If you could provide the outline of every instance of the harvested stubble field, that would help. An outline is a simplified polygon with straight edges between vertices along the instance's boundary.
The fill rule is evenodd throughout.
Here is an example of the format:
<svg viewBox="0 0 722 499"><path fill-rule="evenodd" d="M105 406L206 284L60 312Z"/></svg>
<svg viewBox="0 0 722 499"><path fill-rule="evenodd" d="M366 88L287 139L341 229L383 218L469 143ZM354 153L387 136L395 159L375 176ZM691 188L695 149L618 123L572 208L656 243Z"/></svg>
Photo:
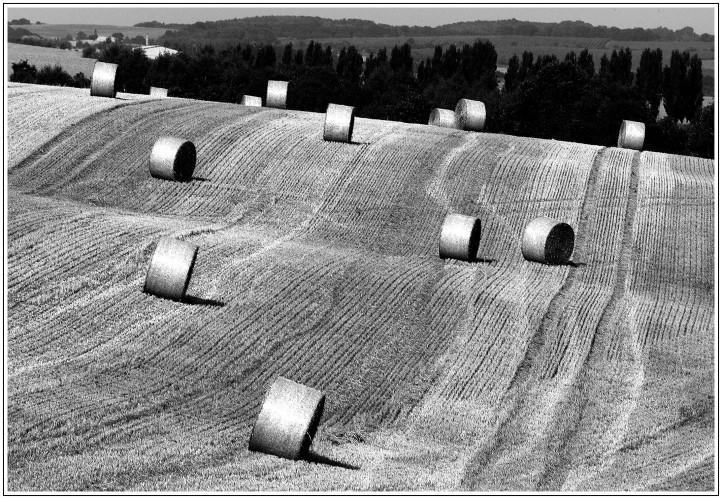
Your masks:
<svg viewBox="0 0 722 499"><path fill-rule="evenodd" d="M91 99L86 90L13 85L8 90L8 489L13 490L127 489L132 490L394 490L425 489L712 490L715 486L714 171L710 160L363 119L357 119L352 145L322 141L323 114L174 99ZM291 461L247 451L248 438L267 387L278 374L325 391L328 403L315 441L315 461ZM143 281L154 243L166 235L201 246L186 304L143 295ZM526 221L542 214L566 221L578 232L572 266L548 266L524 261L519 240ZM148 155L155 138L168 133L195 141L199 159L192 183L163 182L148 175ZM438 259L437 234L448 210L480 217L483 235L475 264Z"/></svg>
<svg viewBox="0 0 722 499"><path fill-rule="evenodd" d="M12 64L26 59L30 64L35 66L39 70L44 66L49 65L51 66L58 65L72 76L80 72L82 72L87 78L91 77L93 69L96 59L90 58L83 58L81 50L64 50L55 48L35 46L23 44L7 43L7 72L8 78L12 73Z"/></svg>

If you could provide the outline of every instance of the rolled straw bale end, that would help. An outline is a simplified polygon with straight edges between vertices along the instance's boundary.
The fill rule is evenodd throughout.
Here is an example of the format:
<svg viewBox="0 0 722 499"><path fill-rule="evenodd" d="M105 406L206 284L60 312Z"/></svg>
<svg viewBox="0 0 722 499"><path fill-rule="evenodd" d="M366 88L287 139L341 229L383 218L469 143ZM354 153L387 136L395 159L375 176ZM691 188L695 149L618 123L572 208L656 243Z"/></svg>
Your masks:
<svg viewBox="0 0 722 499"><path fill-rule="evenodd" d="M354 107L334 104L328 104L324 126L324 131L323 138L327 141L350 142L353 131L355 116L355 112Z"/></svg>
<svg viewBox="0 0 722 499"><path fill-rule="evenodd" d="M188 242L170 238L161 238L157 244L148 269L144 286L144 292L168 299L179 301L183 300L189 284L198 251L198 246Z"/></svg>
<svg viewBox="0 0 722 499"><path fill-rule="evenodd" d="M191 180L196 163L196 150L194 144L187 140L180 138L167 136L163 136L156 141L151 151L150 158L150 172L153 177L169 180L184 181Z"/></svg>
<svg viewBox="0 0 722 499"><path fill-rule="evenodd" d="M241 102L241 105L252 107L261 107L262 105L262 98L257 96L243 95Z"/></svg>
<svg viewBox="0 0 722 499"><path fill-rule="evenodd" d="M642 151L644 142L646 128L645 123L627 120L623 120L619 133L617 147L624 148L638 150Z"/></svg>
<svg viewBox="0 0 722 499"><path fill-rule="evenodd" d="M431 112L429 118L428 124L431 125L450 128L456 128L457 125L455 112L451 110L438 108L434 108Z"/></svg>
<svg viewBox="0 0 722 499"><path fill-rule="evenodd" d="M281 81L269 80L267 85L266 106L276 108L285 109L286 105L288 85L288 81Z"/></svg>
<svg viewBox="0 0 722 499"><path fill-rule="evenodd" d="M114 98L116 95L116 74L118 66L117 64L101 62L96 62L94 66L91 82L90 96L94 96Z"/></svg>
<svg viewBox="0 0 722 499"><path fill-rule="evenodd" d="M463 98L458 101L455 110L456 125L460 129L470 131L481 131L483 130L486 118L486 110L483 102Z"/></svg>
<svg viewBox="0 0 722 499"><path fill-rule="evenodd" d="M480 237L481 223L479 219L474 217L458 214L448 214L443 222L439 242L439 255L441 259L450 258L467 261L472 261L476 258L476 254L478 250Z"/></svg>
<svg viewBox="0 0 722 499"><path fill-rule="evenodd" d="M249 442L249 450L261 452L295 460L302 458L307 454L321 418L324 406L325 396L322 392L279 376L268 390L260 412L252 431Z"/></svg>
<svg viewBox="0 0 722 499"><path fill-rule="evenodd" d="M548 217L538 217L527 224L524 231L522 241L522 253L525 259L541 263L552 264L558 264L567 262L571 256L574 248L574 231L571 226Z"/></svg>
<svg viewBox="0 0 722 499"><path fill-rule="evenodd" d="M164 98L168 96L168 91L166 88L156 87L150 87L150 90L149 95L153 97Z"/></svg>

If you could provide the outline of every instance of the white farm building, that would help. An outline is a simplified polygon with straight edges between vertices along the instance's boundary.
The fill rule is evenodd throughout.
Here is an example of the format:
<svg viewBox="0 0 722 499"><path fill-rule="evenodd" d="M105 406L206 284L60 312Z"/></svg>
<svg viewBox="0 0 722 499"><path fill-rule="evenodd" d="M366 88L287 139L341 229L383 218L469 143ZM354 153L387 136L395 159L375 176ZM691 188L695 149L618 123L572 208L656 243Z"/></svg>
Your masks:
<svg viewBox="0 0 722 499"><path fill-rule="evenodd" d="M173 55L179 52L176 50L158 45L146 45L140 47L140 48L146 56L147 58L152 60L157 59L161 55Z"/></svg>

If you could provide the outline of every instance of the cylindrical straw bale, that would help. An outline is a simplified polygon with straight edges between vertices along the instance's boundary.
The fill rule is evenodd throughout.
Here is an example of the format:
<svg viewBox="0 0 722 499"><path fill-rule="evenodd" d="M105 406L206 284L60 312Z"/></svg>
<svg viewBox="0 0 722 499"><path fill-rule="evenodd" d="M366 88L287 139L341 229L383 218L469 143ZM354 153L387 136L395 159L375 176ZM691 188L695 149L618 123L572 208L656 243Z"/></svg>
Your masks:
<svg viewBox="0 0 722 499"><path fill-rule="evenodd" d="M456 128L457 125L455 112L447 109L436 108L431 111L429 118L428 124L436 126L452 128Z"/></svg>
<svg viewBox="0 0 722 499"><path fill-rule="evenodd" d="M96 62L94 66L91 82L90 96L95 96L115 98L116 94L116 74L118 66L117 64L101 62Z"/></svg>
<svg viewBox="0 0 722 499"><path fill-rule="evenodd" d="M548 217L538 217L528 223L524 230L522 241L522 253L525 259L542 263L555 264L567 262L571 256L574 248L574 231L571 226Z"/></svg>
<svg viewBox="0 0 722 499"><path fill-rule="evenodd" d="M286 105L288 85L288 81L281 81L269 80L267 87L266 106L269 107L285 109Z"/></svg>
<svg viewBox="0 0 722 499"><path fill-rule="evenodd" d="M483 102L463 98L458 101L455 110L456 126L460 129L470 131L482 131L485 123L486 115L486 110Z"/></svg>
<svg viewBox="0 0 722 499"><path fill-rule="evenodd" d="M149 95L155 97L164 98L168 96L168 91L166 88L156 87L150 87L150 90Z"/></svg>
<svg viewBox="0 0 722 499"><path fill-rule="evenodd" d="M153 294L161 297L179 301L183 300L189 284L196 258L198 246L188 242L170 238L161 238L157 244L148 269L144 286L144 292Z"/></svg>
<svg viewBox="0 0 722 499"><path fill-rule="evenodd" d="M262 98L257 96L243 95L241 102L241 105L252 107L261 107L262 105Z"/></svg>
<svg viewBox="0 0 722 499"><path fill-rule="evenodd" d="M156 141L152 149L150 156L150 172L153 177L170 180L183 181L190 181L196 164L196 150L193 143L184 139L175 137L163 136Z"/></svg>
<svg viewBox="0 0 722 499"><path fill-rule="evenodd" d="M642 150L645 137L645 124L640 122L625 120L623 120L618 137L618 147L638 150Z"/></svg>
<svg viewBox="0 0 722 499"><path fill-rule="evenodd" d="M249 450L262 452L295 460L303 457L307 454L321 418L324 406L325 396L322 392L279 376L268 391L250 437L249 444Z"/></svg>
<svg viewBox="0 0 722 499"><path fill-rule="evenodd" d="M327 141L350 142L353 131L355 116L355 112L354 107L334 104L329 104L326 113L323 138Z"/></svg>
<svg viewBox="0 0 722 499"><path fill-rule="evenodd" d="M476 254L478 250L480 237L481 223L479 219L474 217L458 214L448 214L443 222L439 242L439 254L440 258L451 258L468 261L472 261L476 258Z"/></svg>

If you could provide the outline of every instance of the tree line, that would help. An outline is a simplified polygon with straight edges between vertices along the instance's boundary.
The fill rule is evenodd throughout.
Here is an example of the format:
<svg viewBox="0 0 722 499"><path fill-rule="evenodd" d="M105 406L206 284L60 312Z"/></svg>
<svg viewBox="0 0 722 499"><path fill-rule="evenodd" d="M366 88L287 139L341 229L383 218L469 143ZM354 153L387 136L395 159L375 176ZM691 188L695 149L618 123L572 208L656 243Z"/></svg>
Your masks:
<svg viewBox="0 0 722 499"><path fill-rule="evenodd" d="M203 22L183 25L165 25L156 22L140 23L135 26L171 27L160 39L163 44L183 51L209 44L221 49L238 41L253 43L277 43L279 38L303 40L314 39L341 39L391 37L486 36L528 36L594 38L622 41L714 41L714 37L707 33L699 35L690 27L673 30L662 27L652 29L597 26L581 21L543 22L522 21L516 19L463 21L434 27L424 26L388 25L360 19L331 19L309 16L260 16L256 17Z"/></svg>
<svg viewBox="0 0 722 499"><path fill-rule="evenodd" d="M436 47L433 56L415 65L409 44L380 49L364 58L352 45L335 54L330 47L313 41L301 49L289 44L282 47L239 45L220 50L208 45L192 52L161 56L152 62L140 51L116 43L100 45L98 60L119 64L117 78L119 91L147 94L150 86L167 87L170 96L239 103L243 94L265 96L267 81L273 79L289 80L288 108L323 113L330 102L355 106L359 117L426 123L430 110L436 107L452 109L461 97L484 101L487 108L486 130L490 132L615 146L620 123L625 119L645 122L647 129L646 150L713 157L714 139L713 106L702 107L702 71L699 56L674 50L665 66L661 49L643 51L638 69L633 70L631 51L626 48L603 56L597 65L589 51L569 52L563 60L547 55L535 57L527 51L511 58L502 85L497 84L497 53L490 41L479 41L461 46ZM658 122L657 115L662 101L669 115Z"/></svg>

